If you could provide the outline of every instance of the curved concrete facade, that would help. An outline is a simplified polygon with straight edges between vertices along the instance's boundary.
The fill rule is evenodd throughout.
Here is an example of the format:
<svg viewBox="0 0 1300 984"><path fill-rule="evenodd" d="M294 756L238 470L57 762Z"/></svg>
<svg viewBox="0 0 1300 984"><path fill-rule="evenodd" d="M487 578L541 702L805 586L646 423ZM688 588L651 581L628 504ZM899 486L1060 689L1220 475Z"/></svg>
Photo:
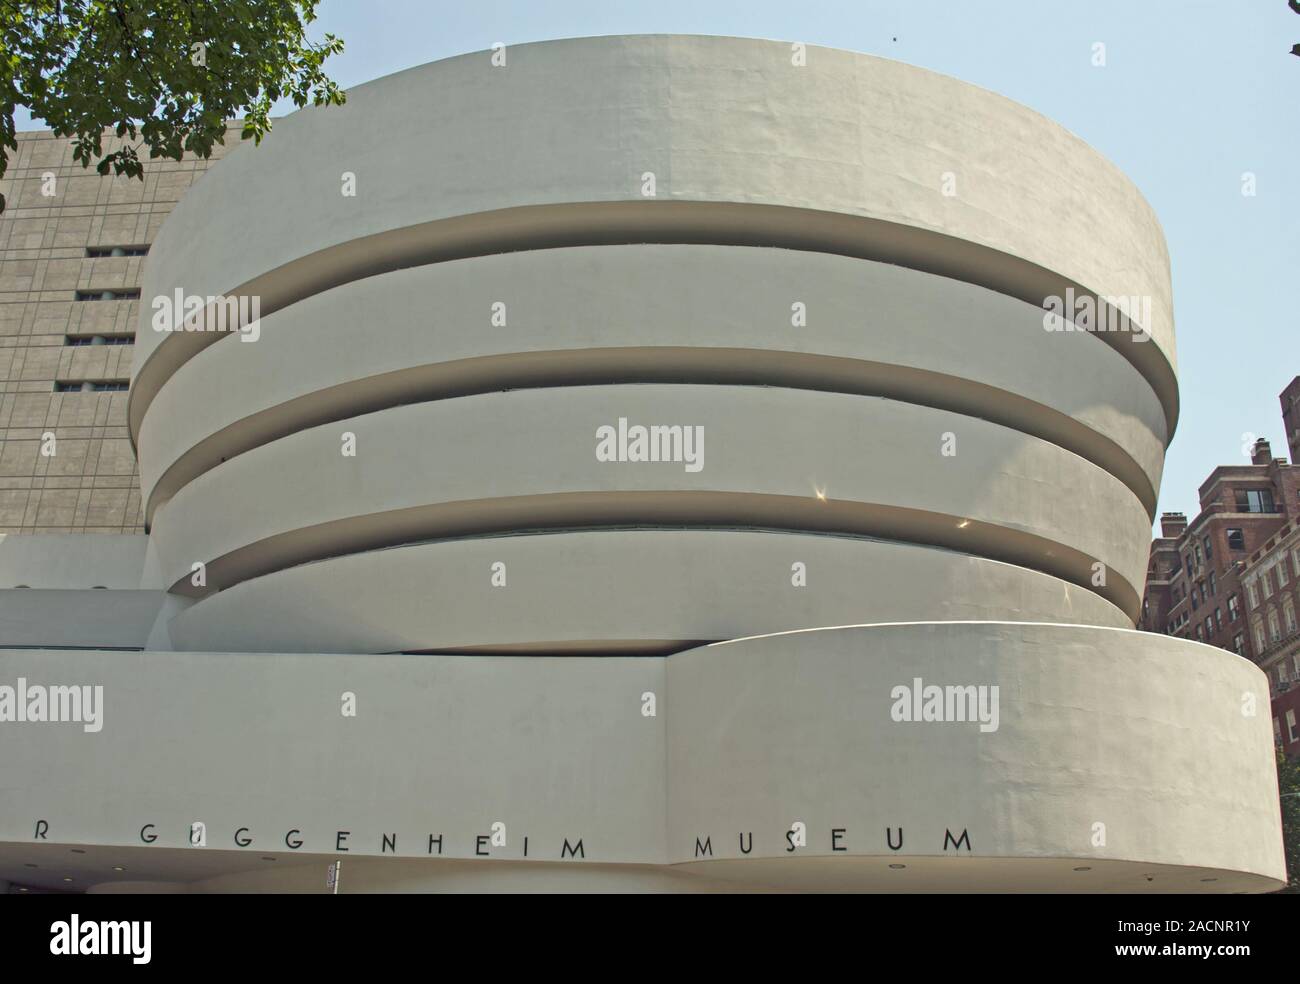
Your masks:
<svg viewBox="0 0 1300 984"><path fill-rule="evenodd" d="M1153 511L1163 460L1166 423L1159 402L1137 371L1116 352L1082 333L1046 333L1041 309L990 290L903 267L814 252L684 245L637 245L553 249L458 260L395 271L336 287L264 318L258 343L212 346L182 366L161 390L141 428L143 482L149 517L180 488L221 461L296 429L393 405L497 389L636 380L734 382L826 389L900 398L983 417L1049 440L1112 471ZM808 325L793 327L791 308L802 297ZM491 323L494 303L505 304L506 325ZM186 412L194 404L210 409L202 415Z"/></svg>
<svg viewBox="0 0 1300 984"><path fill-rule="evenodd" d="M304 891L311 866L346 857L355 891L521 890L1264 891L1284 877L1279 816L1263 675L1247 661L1202 645L1134 632L1163 460L1178 410L1167 250L1152 211L1117 169L1060 127L1000 97L898 62L813 47L799 66L781 42L651 35L549 42L439 61L353 89L344 109L293 113L259 149L234 152L173 211L150 255L143 297L256 296L261 316L254 332L155 331L152 305L143 303L129 407L150 531L131 622L110 635L143 653L66 653L60 666L114 694L96 756L78 756L79 730L24 731L24 753L67 764L0 782L27 794L0 804L0 872L84 843L86 888ZM1067 291L1125 312L1118 331L1044 314ZM7 664L38 677L42 627L25 623ZM196 821L209 833L204 852L185 846ZM130 773L102 766L130 750Z"/></svg>
<svg viewBox="0 0 1300 984"><path fill-rule="evenodd" d="M425 539L592 525L743 525L911 539L994 556L1081 583L1136 616L1145 558L1146 513L1127 488L1096 466L1035 438L974 418L905 403L840 394L774 388L646 385L521 390L409 405L299 432L229 460L184 488L156 517L153 531L164 584L181 593L201 595L306 561ZM702 428L697 471L687 462L598 461L597 430L623 420ZM192 564L207 564L204 587L190 585ZM1092 586L1094 563L1109 571L1104 584ZM343 456L344 435L354 435L357 454ZM954 436L956 454L941 453L945 433Z"/></svg>
<svg viewBox="0 0 1300 984"><path fill-rule="evenodd" d="M813 47L805 65L794 66L789 45L741 39L641 36L556 41L514 47L503 69L482 52L432 63L355 88L338 113L309 109L282 120L256 155L238 152L176 208L158 242L142 296L258 294L266 314L337 284L419 262L538 246L641 241L745 243L864 255L980 283L1037 303L1072 286L1099 296L1151 298L1150 344L1101 334L1145 371L1164 402L1172 433L1176 408L1170 283L1164 239L1149 205L1115 167L1068 132L1020 105L946 77L889 60ZM137 433L151 400L176 368L219 334L140 332L131 399L132 427ZM354 198L339 193L344 170L365 182ZM946 173L960 181L955 196L941 193ZM646 174L654 176L653 200L647 196Z"/></svg>
<svg viewBox="0 0 1300 984"><path fill-rule="evenodd" d="M1267 701L1267 683L1254 666L1222 650L1127 630L1015 622L954 622L848 627L737 640L662 657L350 656L336 654L146 653L119 657L153 687L120 692L95 756L82 755L80 730L22 731L12 752L20 759L55 745L62 765L26 777L22 796L0 799L0 830L24 831L28 844L0 844L0 862L50 864L72 843L93 851L88 878L99 889L156 890L177 881L196 891L323 891L324 862L341 857L348 891L745 890L1234 892L1275 889L1283 864L1275 783L1268 716L1243 714L1243 697ZM1002 686L995 729L968 722L899 721L895 691L916 681ZM110 677L103 658L82 652L65 663L78 680ZM44 654L15 653L14 669L36 678ZM356 690L357 717L340 719L336 695ZM33 819L46 820L44 844L29 842ZM204 848L186 846L195 821L204 826ZM661 698L660 714L642 714L645 693ZM129 772L105 766L125 756L136 764ZM162 714L154 697L159 690L173 697Z"/></svg>
<svg viewBox="0 0 1300 984"><path fill-rule="evenodd" d="M528 651L539 652L657 652L746 635L855 622L935 619L1054 621L1125 627L1125 614L1088 590L1050 576L954 551L855 538L725 530L614 530L466 539L365 552L296 567L247 581L194 605L171 622L172 643L181 649L251 650L260 647L292 652ZM501 558L509 558L506 600L486 577L466 577L464 572L487 572ZM810 573L805 589L790 590L794 565L803 564ZM412 604L417 591L426 601Z"/></svg>

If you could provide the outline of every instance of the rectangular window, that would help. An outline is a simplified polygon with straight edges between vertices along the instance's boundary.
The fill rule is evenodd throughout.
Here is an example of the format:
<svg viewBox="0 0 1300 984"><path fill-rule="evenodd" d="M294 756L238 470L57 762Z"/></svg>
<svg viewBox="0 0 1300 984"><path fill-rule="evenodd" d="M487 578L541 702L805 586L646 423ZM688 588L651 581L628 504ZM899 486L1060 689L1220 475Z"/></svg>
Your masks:
<svg viewBox="0 0 1300 984"><path fill-rule="evenodd" d="M1237 511L1245 513L1271 513L1275 511L1271 489L1253 489L1251 490L1237 490L1236 495Z"/></svg>
<svg viewBox="0 0 1300 984"><path fill-rule="evenodd" d="M1244 638L1245 638L1243 633L1239 633L1234 636L1233 643L1233 650L1239 655L1244 655L1244 647L1245 649Z"/></svg>
<svg viewBox="0 0 1300 984"><path fill-rule="evenodd" d="M87 247L85 255L89 258L98 258L132 256L144 256L148 254L149 245L141 246L109 246Z"/></svg>
<svg viewBox="0 0 1300 984"><path fill-rule="evenodd" d="M1214 619L1216 631L1221 631L1223 623L1222 612L1221 608L1216 607L1214 615Z"/></svg>
<svg viewBox="0 0 1300 984"><path fill-rule="evenodd" d="M80 301L125 300L140 299L140 288L131 288L129 289L111 289L96 291L79 290L75 292L75 300Z"/></svg>
<svg viewBox="0 0 1300 984"><path fill-rule="evenodd" d="M1208 589L1210 594L1213 595L1217 592L1215 572L1211 571L1208 577Z"/></svg>
<svg viewBox="0 0 1300 984"><path fill-rule="evenodd" d="M1190 553L1185 556L1185 566L1187 575L1191 578L1193 571L1193 561Z"/></svg>
<svg viewBox="0 0 1300 984"><path fill-rule="evenodd" d="M1212 549L1212 543L1211 539L1208 535L1203 538L1203 543L1206 561L1211 560L1213 556Z"/></svg>
<svg viewBox="0 0 1300 984"><path fill-rule="evenodd" d="M105 345L112 346L133 344L135 335L65 335L65 346L76 347L99 345Z"/></svg>
<svg viewBox="0 0 1300 984"><path fill-rule="evenodd" d="M103 381L55 381L54 386L54 392L84 392L88 391L97 392L127 391L129 387L129 382L125 380L105 380Z"/></svg>
<svg viewBox="0 0 1300 984"><path fill-rule="evenodd" d="M1286 713L1286 717L1288 733L1288 738L1289 742L1297 742L1297 721L1295 709L1289 709Z"/></svg>
<svg viewBox="0 0 1300 984"><path fill-rule="evenodd" d="M1235 593L1228 597L1228 605L1229 621L1235 621L1238 619L1240 614L1239 601L1239 596Z"/></svg>
<svg viewBox="0 0 1300 984"><path fill-rule="evenodd" d="M1242 528L1227 528L1226 533L1227 543L1230 550L1245 551L1245 540Z"/></svg>
<svg viewBox="0 0 1300 984"><path fill-rule="evenodd" d="M1247 586L1248 599L1251 610L1255 610L1258 606L1258 596L1256 583L1252 580Z"/></svg>
<svg viewBox="0 0 1300 984"><path fill-rule="evenodd" d="M1289 577L1288 566L1283 557L1275 566L1274 570L1276 571L1277 579L1279 588L1284 587L1289 583Z"/></svg>

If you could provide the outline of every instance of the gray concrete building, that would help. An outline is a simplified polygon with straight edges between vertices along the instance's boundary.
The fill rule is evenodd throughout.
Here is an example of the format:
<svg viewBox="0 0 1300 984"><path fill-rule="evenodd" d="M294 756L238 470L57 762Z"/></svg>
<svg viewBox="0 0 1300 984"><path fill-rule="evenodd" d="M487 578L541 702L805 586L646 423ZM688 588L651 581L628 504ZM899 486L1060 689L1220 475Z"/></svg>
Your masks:
<svg viewBox="0 0 1300 984"><path fill-rule="evenodd" d="M1002 97L902 63L832 49L728 38L639 35L526 44L423 65L350 90L346 106L292 113L259 148L238 147L179 199L106 233L116 182L84 192L87 228L59 239L62 218L27 193L38 162L15 170L0 286L13 291L14 363L2 402L17 450L0 563L0 877L20 887L116 891L327 891L326 867L341 859L341 891L580 890L1267 891L1285 879L1266 677L1235 653L1135 631L1162 466L1179 405L1167 250L1156 216L1116 167L1057 125ZM69 400L91 402L124 443L108 454L139 496L102 524L70 494L63 514L43 510L51 474L98 489ZM108 309L131 346L73 346L60 360L33 355L42 338L72 337L75 312ZM91 242L149 252L147 257L82 256ZM129 392L99 394L93 384L122 378L130 351ZM139 291L139 297L77 302L96 291Z"/></svg>

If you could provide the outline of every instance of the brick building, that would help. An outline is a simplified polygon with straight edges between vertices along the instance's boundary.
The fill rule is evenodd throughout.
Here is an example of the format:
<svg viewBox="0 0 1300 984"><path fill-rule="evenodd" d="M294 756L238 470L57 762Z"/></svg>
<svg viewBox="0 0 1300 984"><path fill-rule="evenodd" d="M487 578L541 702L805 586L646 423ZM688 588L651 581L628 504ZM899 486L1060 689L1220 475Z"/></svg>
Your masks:
<svg viewBox="0 0 1300 984"><path fill-rule="evenodd" d="M1291 755L1300 752L1300 686L1300 634L1297 630L1297 582L1300 578L1300 467L1273 456L1268 440L1255 442L1250 465L1226 465L1215 468L1199 489L1200 512L1189 522L1183 513L1161 514L1161 535L1152 542L1140 629L1196 640L1233 651L1258 663L1271 677L1278 737ZM1294 457L1300 423L1300 377L1296 377L1280 395L1284 422Z"/></svg>
<svg viewBox="0 0 1300 984"><path fill-rule="evenodd" d="M1297 613L1300 609L1300 522L1293 520L1285 525L1258 550L1251 554L1241 578L1246 600L1252 646L1256 655L1256 661L1269 677L1275 738L1289 756L1300 756L1300 626Z"/></svg>
<svg viewBox="0 0 1300 984"><path fill-rule="evenodd" d="M1283 419L1286 437L1290 450L1290 456L1293 463L1300 461L1300 376L1298 376L1284 389L1280 397L1283 413Z"/></svg>

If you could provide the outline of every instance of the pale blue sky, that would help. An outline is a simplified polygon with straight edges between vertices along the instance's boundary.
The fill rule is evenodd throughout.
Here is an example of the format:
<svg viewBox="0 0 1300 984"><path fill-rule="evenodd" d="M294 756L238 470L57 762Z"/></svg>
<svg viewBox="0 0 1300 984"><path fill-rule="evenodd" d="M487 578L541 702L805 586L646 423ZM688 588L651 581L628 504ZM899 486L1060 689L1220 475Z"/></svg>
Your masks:
<svg viewBox="0 0 1300 984"><path fill-rule="evenodd" d="M1144 192L1163 224L1172 262L1182 399L1182 419L1168 458L1159 509L1196 513L1198 486L1216 464L1242 462L1243 433L1270 438L1275 455L1286 455L1277 394L1300 369L1300 332L1290 291L1300 282L1300 195L1293 172L1300 163L1300 58L1287 53L1300 39L1300 21L1283 0L810 0L794 3L765 0L475 0L471 3L422 0L324 0L316 29L344 37L347 51L326 64L330 75L346 87L435 59L506 43L575 36L632 33L702 33L795 40L881 55L932 69L1004 94L1061 123L1115 162ZM1257 197L1241 195L1242 172L1257 175ZM1091 65L1092 44L1106 43L1106 68Z"/></svg>

